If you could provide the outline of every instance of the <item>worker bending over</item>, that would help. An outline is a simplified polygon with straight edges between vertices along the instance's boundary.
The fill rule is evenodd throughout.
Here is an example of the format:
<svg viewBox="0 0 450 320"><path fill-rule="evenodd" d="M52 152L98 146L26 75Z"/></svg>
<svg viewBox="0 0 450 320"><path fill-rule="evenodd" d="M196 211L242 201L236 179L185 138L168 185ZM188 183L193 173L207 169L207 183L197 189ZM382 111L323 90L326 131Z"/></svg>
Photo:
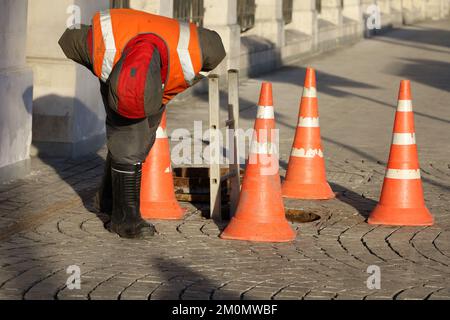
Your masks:
<svg viewBox="0 0 450 320"><path fill-rule="evenodd" d="M96 207L100 211L111 215L110 229L121 237L132 238L142 238L154 235L155 227L140 217L140 190L142 165L154 143L158 127L165 107L170 100L194 84L201 78L199 71L211 71L222 61L226 54L220 37L216 32L188 23L169 18L129 9L112 9L96 13L92 19L92 25L83 25L78 29L67 29L59 40L59 44L67 57L91 70L100 80L100 89L106 112L107 155L104 174L100 187L96 195Z"/></svg>

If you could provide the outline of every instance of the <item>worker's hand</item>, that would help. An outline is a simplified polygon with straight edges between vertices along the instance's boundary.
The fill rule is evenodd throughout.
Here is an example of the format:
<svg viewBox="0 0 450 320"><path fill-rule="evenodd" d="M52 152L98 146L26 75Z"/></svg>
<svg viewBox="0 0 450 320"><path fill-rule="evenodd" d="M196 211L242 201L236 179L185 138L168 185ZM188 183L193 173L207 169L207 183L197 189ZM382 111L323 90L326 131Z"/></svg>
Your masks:
<svg viewBox="0 0 450 320"><path fill-rule="evenodd" d="M200 27L198 27L198 31L200 43L202 51L202 55L203 61L202 71L210 71L216 68L223 59L225 58L226 54L220 35L215 31Z"/></svg>
<svg viewBox="0 0 450 320"><path fill-rule="evenodd" d="M86 25L81 25L79 29L66 29L62 36L59 39L58 43L67 58L68 58L79 64L83 65L92 71L92 64L89 52L87 39L90 26Z"/></svg>

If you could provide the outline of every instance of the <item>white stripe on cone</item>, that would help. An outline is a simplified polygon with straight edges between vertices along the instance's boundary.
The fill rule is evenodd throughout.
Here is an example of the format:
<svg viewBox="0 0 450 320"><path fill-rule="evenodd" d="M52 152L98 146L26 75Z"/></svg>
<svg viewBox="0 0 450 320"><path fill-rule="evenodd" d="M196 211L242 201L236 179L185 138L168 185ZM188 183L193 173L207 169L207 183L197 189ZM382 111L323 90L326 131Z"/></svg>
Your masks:
<svg viewBox="0 0 450 320"><path fill-rule="evenodd" d="M267 154L265 155L277 154L277 149L275 144L268 142L262 142L262 143L253 140L251 143L250 148L250 154Z"/></svg>
<svg viewBox="0 0 450 320"><path fill-rule="evenodd" d="M400 112L412 112L412 101L410 100L398 100L397 111Z"/></svg>
<svg viewBox="0 0 450 320"><path fill-rule="evenodd" d="M393 135L392 144L397 145L412 145L416 144L415 135L415 133L394 133Z"/></svg>
<svg viewBox="0 0 450 320"><path fill-rule="evenodd" d="M260 119L274 119L274 107L272 106L258 106L257 114L257 118Z"/></svg>
<svg viewBox="0 0 450 320"><path fill-rule="evenodd" d="M317 117L301 117L299 118L298 127L319 127L319 118Z"/></svg>
<svg viewBox="0 0 450 320"><path fill-rule="evenodd" d="M313 158L317 156L323 158L323 153L321 149L306 149L306 150L303 148L292 148L291 155L291 156L303 158Z"/></svg>
<svg viewBox="0 0 450 320"><path fill-rule="evenodd" d="M386 171L385 177L387 178L394 179L400 179L407 180L420 179L421 177L420 173L420 169L392 169L388 168Z"/></svg>
<svg viewBox="0 0 450 320"><path fill-rule="evenodd" d="M156 138L168 138L167 132L166 129L161 128L163 127L158 127L156 133Z"/></svg>
<svg viewBox="0 0 450 320"><path fill-rule="evenodd" d="M317 92L315 87L309 87L311 88L304 87L302 96L305 97L313 98L317 97Z"/></svg>

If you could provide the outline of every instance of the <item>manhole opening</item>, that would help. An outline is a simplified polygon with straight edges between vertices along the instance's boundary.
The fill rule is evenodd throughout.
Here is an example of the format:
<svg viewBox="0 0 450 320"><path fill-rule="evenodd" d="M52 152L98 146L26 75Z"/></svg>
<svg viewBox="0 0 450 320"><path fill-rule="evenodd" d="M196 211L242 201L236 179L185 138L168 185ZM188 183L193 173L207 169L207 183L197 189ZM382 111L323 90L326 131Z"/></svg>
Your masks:
<svg viewBox="0 0 450 320"><path fill-rule="evenodd" d="M210 203L210 192L209 169L208 167L177 167L173 169L175 195L178 201L181 201L195 203ZM222 206L223 206L229 203L229 196L231 188L230 182L228 179L220 182L221 188L221 194ZM221 177L229 173L229 168L221 168L220 171ZM241 181L243 176L244 171L241 168Z"/></svg>
<svg viewBox="0 0 450 320"><path fill-rule="evenodd" d="M301 210L301 209L286 208L285 213L286 213L286 217L288 221L298 223L306 223L316 221L320 219L320 215L310 211Z"/></svg>

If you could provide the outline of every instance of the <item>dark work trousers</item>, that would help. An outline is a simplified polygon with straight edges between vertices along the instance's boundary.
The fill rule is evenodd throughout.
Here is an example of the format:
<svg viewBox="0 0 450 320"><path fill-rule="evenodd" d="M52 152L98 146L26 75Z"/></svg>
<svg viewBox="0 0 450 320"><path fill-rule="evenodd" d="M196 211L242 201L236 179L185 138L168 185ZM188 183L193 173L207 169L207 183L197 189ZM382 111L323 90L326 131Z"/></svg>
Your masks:
<svg viewBox="0 0 450 320"><path fill-rule="evenodd" d="M142 119L129 119L121 116L108 106L108 85L100 81L101 88L101 92L106 113L106 125L107 147L112 159L114 163L121 164L135 164L144 162L150 150L154 143L156 136L156 132L161 120L165 105L164 105L152 115Z"/></svg>

